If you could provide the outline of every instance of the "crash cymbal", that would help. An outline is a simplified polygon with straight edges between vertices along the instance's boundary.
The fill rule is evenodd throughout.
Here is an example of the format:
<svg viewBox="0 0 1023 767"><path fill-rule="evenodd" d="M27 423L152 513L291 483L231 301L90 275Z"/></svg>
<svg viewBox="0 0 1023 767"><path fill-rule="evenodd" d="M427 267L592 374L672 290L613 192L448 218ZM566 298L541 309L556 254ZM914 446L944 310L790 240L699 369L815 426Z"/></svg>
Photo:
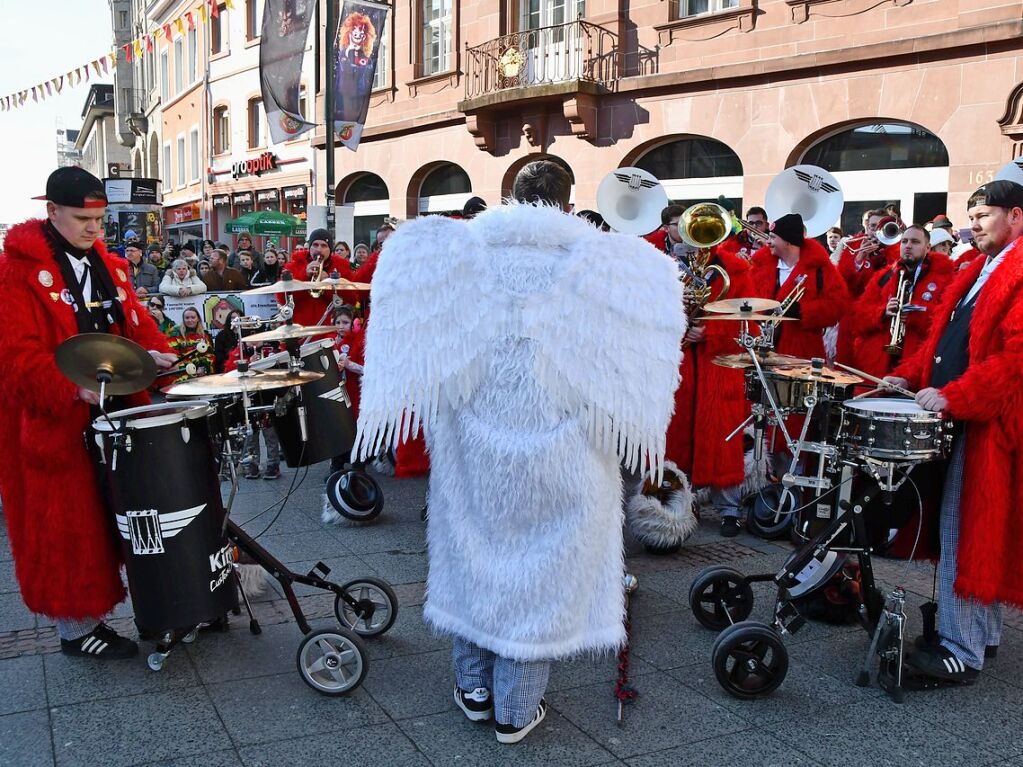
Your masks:
<svg viewBox="0 0 1023 767"><path fill-rule="evenodd" d="M317 283L303 281L291 279L292 280L280 280L271 284L254 288L241 292L241 295L257 295L307 291L312 290Z"/></svg>
<svg viewBox="0 0 1023 767"><path fill-rule="evenodd" d="M249 371L245 373L234 371L222 374L210 375L174 384L161 390L166 394L177 396L213 396L233 393L262 391L307 384L324 377L324 373L311 371L292 372L281 370Z"/></svg>
<svg viewBox="0 0 1023 767"><path fill-rule="evenodd" d="M781 303L770 299L754 298L736 298L720 300L708 303L703 307L706 312L728 314L737 313L757 313L768 312L780 307Z"/></svg>
<svg viewBox="0 0 1023 767"><path fill-rule="evenodd" d="M354 282L341 278L326 278L317 282L309 283L314 290L334 290L359 291L368 291L372 288L370 283Z"/></svg>
<svg viewBox="0 0 1023 767"><path fill-rule="evenodd" d="M741 314L714 314L702 316L698 318L700 322L707 321L721 321L725 320L761 322L770 320L779 321L793 321L797 319L793 317L784 317L775 315L759 313L743 313Z"/></svg>
<svg viewBox="0 0 1023 767"><path fill-rule="evenodd" d="M312 337L320 335L337 333L336 326L306 326L295 324L281 326L276 329L244 337L242 341L247 344L254 344L266 342L283 341Z"/></svg>
<svg viewBox="0 0 1023 767"><path fill-rule="evenodd" d="M788 355L771 352L765 355L758 355L758 360L763 367L791 367L810 364L808 360ZM719 355L712 360L713 364L723 367L737 369L746 369L755 367L748 353L737 353L729 355Z"/></svg>
<svg viewBox="0 0 1023 767"><path fill-rule="evenodd" d="M841 385L856 384L863 383L864 379L859 376L830 368L815 369L810 365L803 365L794 367L784 367L772 369L772 375L779 377L802 380L820 380Z"/></svg>
<svg viewBox="0 0 1023 767"><path fill-rule="evenodd" d="M157 368L152 356L141 346L130 340L120 336L104 333L86 333L72 336L56 348L56 364L64 375L79 387L95 392L100 392L100 382L105 380L105 393L109 395L123 395L132 394L146 389L156 378Z"/></svg>

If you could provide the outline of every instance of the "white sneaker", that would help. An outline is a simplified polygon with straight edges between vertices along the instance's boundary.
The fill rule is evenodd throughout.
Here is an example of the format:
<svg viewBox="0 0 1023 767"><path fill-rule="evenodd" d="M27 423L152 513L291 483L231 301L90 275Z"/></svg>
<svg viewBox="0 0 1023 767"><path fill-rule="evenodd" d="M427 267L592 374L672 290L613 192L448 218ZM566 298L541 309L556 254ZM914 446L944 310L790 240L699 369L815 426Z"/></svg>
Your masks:
<svg viewBox="0 0 1023 767"><path fill-rule="evenodd" d="M476 688L470 692L463 691L456 685L454 689L454 698L455 702L470 721L484 721L490 719L493 714L493 706L490 691L482 687Z"/></svg>
<svg viewBox="0 0 1023 767"><path fill-rule="evenodd" d="M513 744L518 742L525 738L532 730L544 720L547 710L547 705L544 699L541 699L536 714L531 722L520 728L517 728L509 724L496 723L495 728L495 732L498 742L505 744Z"/></svg>

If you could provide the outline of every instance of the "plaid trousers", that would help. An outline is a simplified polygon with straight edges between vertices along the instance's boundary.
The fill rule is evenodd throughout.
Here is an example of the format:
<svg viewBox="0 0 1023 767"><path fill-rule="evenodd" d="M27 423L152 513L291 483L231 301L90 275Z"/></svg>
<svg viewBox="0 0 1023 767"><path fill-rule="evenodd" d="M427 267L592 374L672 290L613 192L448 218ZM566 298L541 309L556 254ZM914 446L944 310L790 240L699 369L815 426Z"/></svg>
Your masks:
<svg viewBox="0 0 1023 767"><path fill-rule="evenodd" d="M457 685L462 691L470 692L477 688L485 688L491 692L494 703L494 713L497 722L520 728L532 721L548 684L550 669L550 661L517 661L500 656L456 635L453 641L453 662Z"/></svg>
<svg viewBox="0 0 1023 767"><path fill-rule="evenodd" d="M957 570L957 555L960 521L960 506L966 447L966 435L964 431L954 442L944 487L940 513L940 558L938 568L938 630L943 646L949 650L965 665L978 670L983 667L985 646L999 644L1002 630L1002 606L996 603L986 606L974 600L961 598L953 591Z"/></svg>

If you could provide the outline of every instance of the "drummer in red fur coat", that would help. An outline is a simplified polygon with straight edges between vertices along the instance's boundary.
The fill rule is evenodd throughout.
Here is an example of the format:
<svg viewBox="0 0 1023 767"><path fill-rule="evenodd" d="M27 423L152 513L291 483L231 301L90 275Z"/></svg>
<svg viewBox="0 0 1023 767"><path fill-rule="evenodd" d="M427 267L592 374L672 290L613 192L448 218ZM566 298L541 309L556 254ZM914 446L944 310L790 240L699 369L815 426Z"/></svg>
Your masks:
<svg viewBox="0 0 1023 767"><path fill-rule="evenodd" d="M927 336L934 314L933 310L954 276L954 264L947 256L937 252L928 252L929 235L921 225L910 225L903 233L900 245L901 257L899 261L875 275L855 304L849 320L854 342L854 366L876 376L883 376L891 372L902 358L907 358L922 345ZM883 349L891 340L891 324L897 308L897 290L901 274L906 274L907 284L904 304L910 311L905 312L905 332L901 354L893 355Z"/></svg>
<svg viewBox="0 0 1023 767"><path fill-rule="evenodd" d="M57 368L54 352L63 341L82 332L105 332L126 337L149 349L159 367L170 367L174 361L165 338L131 289L126 261L108 254L99 238L103 234L106 199L102 182L80 168L63 168L51 174L46 186L47 220L29 220L10 229L0 259L0 325L0 356L5 362L5 373L0 377L2 453L0 457L0 492L23 601L32 612L55 618L64 654L110 659L136 655L138 645L114 632L100 621L126 596L120 574L120 552L109 510L105 508L84 436L97 412L98 395L72 384ZM147 403L144 393L129 399L128 406Z"/></svg>
<svg viewBox="0 0 1023 767"><path fill-rule="evenodd" d="M958 424L946 475L939 522L941 553L938 571L938 644L931 644L920 638L908 662L920 675L947 683L972 684L1001 639L1001 602L1023 608L1023 573L1018 556L1023 540L1023 346L1023 187L1008 181L994 181L979 188L968 201L968 213L977 247L984 255L955 276L936 311L926 343L888 379L917 391L916 400L923 409L940 412Z"/></svg>

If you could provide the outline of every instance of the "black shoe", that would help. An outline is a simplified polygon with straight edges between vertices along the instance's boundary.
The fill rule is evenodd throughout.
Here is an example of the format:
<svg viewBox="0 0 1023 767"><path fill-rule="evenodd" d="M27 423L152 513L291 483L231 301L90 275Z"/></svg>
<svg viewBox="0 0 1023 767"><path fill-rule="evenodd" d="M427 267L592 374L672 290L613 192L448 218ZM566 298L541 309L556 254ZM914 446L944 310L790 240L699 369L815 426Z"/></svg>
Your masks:
<svg viewBox="0 0 1023 767"><path fill-rule="evenodd" d="M243 478L253 480L261 478L261 473L258 467L254 468L251 468L246 471Z"/></svg>
<svg viewBox="0 0 1023 767"><path fill-rule="evenodd" d="M913 640L913 645L916 650L923 650L936 645L934 644L940 644L940 637L932 642L928 642L927 637L920 635ZM985 660L990 660L997 657L998 649L998 645L986 645L984 655Z"/></svg>
<svg viewBox="0 0 1023 767"><path fill-rule="evenodd" d="M741 524L739 518L735 517L723 517L721 520L720 533L722 537L733 538L739 535L741 531Z"/></svg>
<svg viewBox="0 0 1023 767"><path fill-rule="evenodd" d="M280 467L276 467L272 469L268 469L263 476L263 480L270 480L270 481L279 479L281 475Z"/></svg>
<svg viewBox="0 0 1023 767"><path fill-rule="evenodd" d="M106 660L124 659L136 656L138 652L138 646L136 642L120 636L101 622L93 631L82 637L72 640L61 640L61 650L63 654L81 657L89 657Z"/></svg>
<svg viewBox="0 0 1023 767"><path fill-rule="evenodd" d="M519 729L509 724L496 723L495 728L495 732L498 742L505 744L512 744L517 743L524 738L538 725L544 720L547 710L547 705L544 699L541 698L537 711L532 721Z"/></svg>
<svg viewBox="0 0 1023 767"><path fill-rule="evenodd" d="M950 650L941 645L927 647L910 655L906 662L909 667L918 673L930 678L954 684L971 685L976 681L979 675L979 671L964 665Z"/></svg>
<svg viewBox="0 0 1023 767"><path fill-rule="evenodd" d="M463 691L456 685L454 689L454 701L470 721L484 721L490 719L493 714L493 704L490 691L485 688L476 688L470 692Z"/></svg>

